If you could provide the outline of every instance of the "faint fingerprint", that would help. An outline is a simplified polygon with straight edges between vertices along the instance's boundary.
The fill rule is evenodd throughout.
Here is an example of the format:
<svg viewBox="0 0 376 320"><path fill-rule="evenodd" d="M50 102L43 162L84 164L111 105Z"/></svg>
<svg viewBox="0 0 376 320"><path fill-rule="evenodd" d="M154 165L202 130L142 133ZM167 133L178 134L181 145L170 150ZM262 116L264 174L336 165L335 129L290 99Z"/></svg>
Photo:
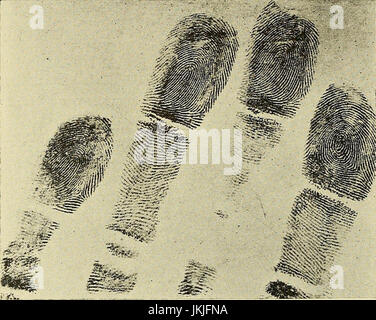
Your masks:
<svg viewBox="0 0 376 320"><path fill-rule="evenodd" d="M184 278L180 284L178 288L178 293L182 295L188 295L193 296L206 293L212 289L210 283L215 279L216 271L214 268L204 265L199 262L192 260L191 259L186 267Z"/></svg>
<svg viewBox="0 0 376 320"><path fill-rule="evenodd" d="M94 264L93 269L88 281L87 286L87 290L90 292L97 292L104 291L102 292L125 293L130 292L134 287L136 283L137 277L137 273L129 274L124 274L123 272L104 264L102 264L97 261Z"/></svg>
<svg viewBox="0 0 376 320"><path fill-rule="evenodd" d="M128 249L120 244L114 243L110 242L112 243L107 243L106 246L108 250L112 255L123 258L133 258L138 256L138 252Z"/></svg>
<svg viewBox="0 0 376 320"><path fill-rule="evenodd" d="M242 130L243 138L242 154L243 160L243 169L239 174L228 178L231 182L230 194L231 194L237 191L237 186L241 185L247 182L249 178L249 169L248 165L259 164L266 154L279 143L282 131L283 130L281 124L274 120L270 119L257 117L241 112L237 113L237 121L235 125L236 129Z"/></svg>
<svg viewBox="0 0 376 320"><path fill-rule="evenodd" d="M303 172L310 181L325 189L354 200L363 200L370 191L375 174L376 164L376 118L372 108L362 93L355 89L348 86L336 86L332 83L321 98L311 123L311 128L306 146Z"/></svg>
<svg viewBox="0 0 376 320"><path fill-rule="evenodd" d="M34 275L34 270L39 266L40 262L38 255L41 250L46 246L54 231L59 227L58 223L51 221L42 215L32 211L24 212L21 224L21 230L14 241L11 242L7 249L3 252L2 263L2 275L1 282L2 286L6 286L15 289L20 289L30 291L35 291L36 289L33 285L31 280Z"/></svg>

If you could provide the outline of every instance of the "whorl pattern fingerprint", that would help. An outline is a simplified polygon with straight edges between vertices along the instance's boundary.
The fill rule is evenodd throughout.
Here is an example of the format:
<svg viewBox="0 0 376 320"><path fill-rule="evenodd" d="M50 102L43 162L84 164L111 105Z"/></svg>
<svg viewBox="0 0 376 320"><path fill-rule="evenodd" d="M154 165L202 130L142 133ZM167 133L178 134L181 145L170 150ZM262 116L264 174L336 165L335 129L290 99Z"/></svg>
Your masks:
<svg viewBox="0 0 376 320"><path fill-rule="evenodd" d="M376 164L376 118L373 110L362 93L355 89L347 86L336 86L332 83L326 91L320 101L312 121L305 152L305 159L303 169L304 173L310 181L341 196L345 196L351 199L358 200L364 199L370 191L375 174Z"/></svg>
<svg viewBox="0 0 376 320"><path fill-rule="evenodd" d="M137 274L135 273L128 275L122 272L107 265L102 264L97 261L94 264L92 272L88 280L87 287L88 292L100 292L125 293L130 292L134 287L136 283L137 279Z"/></svg>
<svg viewBox="0 0 376 320"><path fill-rule="evenodd" d="M133 258L137 256L138 256L138 252L128 249L123 246L116 243L114 243L110 242L112 243L107 243L106 246L108 250L112 255L123 258Z"/></svg>
<svg viewBox="0 0 376 320"><path fill-rule="evenodd" d="M210 17L204 14L194 14L184 18L169 34L166 45L161 50L150 85L150 90L146 96L143 107L144 112L151 117L164 118L191 128L199 126L205 115L211 108L220 92L224 88L232 68L238 46L237 33L229 24L220 19Z"/></svg>
<svg viewBox="0 0 376 320"><path fill-rule="evenodd" d="M183 279L178 288L178 293L182 295L188 295L192 296L202 294L204 294L212 289L209 283L215 279L216 271L214 268L204 265L199 262L192 260L191 259L186 267L184 279Z"/></svg>
<svg viewBox="0 0 376 320"><path fill-rule="evenodd" d="M273 281L268 284L266 288L266 292L275 297L279 299L305 299L311 297L302 291L282 281L278 280L277 281Z"/></svg>
<svg viewBox="0 0 376 320"><path fill-rule="evenodd" d="M41 165L40 171L36 180L35 195L43 204L50 205L55 209L67 213L71 213L79 207L83 201L91 195L103 177L105 169L111 156L113 147L113 141L111 128L111 124L109 119L96 116L84 116L63 124L49 143Z"/></svg>
<svg viewBox="0 0 376 320"><path fill-rule="evenodd" d="M40 260L38 257L38 253L45 247L53 233L58 227L58 223L50 221L41 214L31 211L25 211L21 223L21 231L14 242L13 240L5 251L4 250L2 261L2 273L1 282L2 286L6 286L14 289L18 289L30 291L35 291L36 289L31 282L35 269L39 266Z"/></svg>
<svg viewBox="0 0 376 320"><path fill-rule="evenodd" d="M148 242L154 239L156 231L156 227L159 221L158 214L160 203L167 193L170 181L176 177L180 168L179 162L187 147L187 141L186 137L173 127L165 125L160 125L164 122L159 121L157 122L139 122L138 127L142 135L136 136L132 144L126 160L126 165L122 177L122 184L119 199L115 205L115 211L112 216L113 221L107 228L111 230L118 231L141 242ZM166 139L164 149L159 151L157 141L159 133L175 139L171 140ZM168 150L175 149L179 161L173 162L165 158ZM145 150L145 154L141 154L140 150ZM164 132L160 131L162 127Z"/></svg>
<svg viewBox="0 0 376 320"><path fill-rule="evenodd" d="M240 95L240 99L253 113L264 112L285 117L291 117L295 115L300 100L305 96L309 89L313 79L314 70L319 43L318 32L314 24L310 21L284 11L277 5L272 0L263 10L256 22L251 34L253 41L248 53L248 63L245 77Z"/></svg>
<svg viewBox="0 0 376 320"><path fill-rule="evenodd" d="M357 213L344 205L339 201L335 201L312 190L304 189L300 195L296 197L288 222L288 230L284 240L281 259L274 270L300 278L310 284L317 285L321 285L329 282L330 275L329 270L341 248L342 244L356 217Z"/></svg>
<svg viewBox="0 0 376 320"><path fill-rule="evenodd" d="M257 117L241 112L237 113L237 120L234 127L237 129L241 130L244 137L242 147L242 156L243 162L242 171L237 175L230 177L231 183L234 187L241 185L247 182L249 177L249 164L259 164L269 150L275 147L279 143L282 131L282 127L281 124L274 120L270 119ZM230 189L234 192L234 188Z"/></svg>

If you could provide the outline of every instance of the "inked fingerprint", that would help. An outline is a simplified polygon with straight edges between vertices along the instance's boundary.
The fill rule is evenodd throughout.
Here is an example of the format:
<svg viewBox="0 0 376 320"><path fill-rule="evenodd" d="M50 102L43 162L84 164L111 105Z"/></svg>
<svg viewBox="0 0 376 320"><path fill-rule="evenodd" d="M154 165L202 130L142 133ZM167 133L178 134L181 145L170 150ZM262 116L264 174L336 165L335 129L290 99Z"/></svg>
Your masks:
<svg viewBox="0 0 376 320"><path fill-rule="evenodd" d="M307 93L313 80L314 68L318 51L319 41L318 32L314 24L310 21L284 11L272 0L263 10L257 20L251 34L253 42L248 52L248 62L240 96L240 100L254 113L264 112L284 117L293 117L298 109L298 103Z"/></svg>
<svg viewBox="0 0 376 320"><path fill-rule="evenodd" d="M14 242L13 240L5 251L4 250L2 261L2 272L1 285L16 289L20 289L29 291L33 291L37 290L33 280L40 265L40 259L38 258L38 254L46 245L51 237L53 232L58 228L58 223L51 221L40 214L32 211L25 211L23 217L21 224L21 231Z"/></svg>
<svg viewBox="0 0 376 320"><path fill-rule="evenodd" d="M122 183L119 200L115 205L115 211L113 215L113 222L107 228L111 230L118 231L141 242L148 242L154 239L156 230L156 226L159 221L158 214L160 203L167 193L170 181L176 177L179 171L182 156L186 150L187 142L186 137L174 128L160 121L156 123L152 122L139 122L138 127L139 129L133 142L126 160L126 165L122 177ZM160 136L167 137L162 144L157 143Z"/></svg>
<svg viewBox="0 0 376 320"><path fill-rule="evenodd" d="M120 199L115 206L114 222L108 226L109 229L121 232L140 241L147 242L153 240L155 236L159 207L169 188L169 182L177 176L181 162L166 161L166 150L178 145L177 152L179 158L186 151L187 141L183 134L173 134L177 140L167 141L165 146L158 146L159 123L163 125L163 136L178 130L174 127L165 125L164 120L169 120L176 124L182 124L189 128L196 128L202 121L206 113L210 110L218 95L225 85L233 64L238 44L235 30L222 20L209 17L203 14L195 14L185 18L170 32L166 46L162 50L151 83L151 90L147 93L142 110L151 118L150 122L139 122L138 127L140 132L146 132L142 141L135 140L132 145L126 161L126 165L122 178L122 187L120 193ZM157 149L147 155L149 161L140 162L139 148L142 144L147 150L143 153L147 153L151 145L158 145Z"/></svg>
<svg viewBox="0 0 376 320"><path fill-rule="evenodd" d="M139 255L138 254L138 253L132 250L126 248L118 244L114 243L107 243L106 246L108 250L112 255L123 258L133 258Z"/></svg>
<svg viewBox="0 0 376 320"><path fill-rule="evenodd" d="M282 127L280 123L271 119L255 117L245 113L239 112L237 115L237 120L235 126L235 128L242 131L243 138L242 151L243 167L240 174L230 177L232 184L239 185L246 183L249 177L249 172L247 164L259 164L260 162L265 156L269 150L273 148L279 143L282 131Z"/></svg>
<svg viewBox="0 0 376 320"><path fill-rule="evenodd" d="M113 141L110 120L106 118L85 116L63 124L53 138L49 142L36 182L35 195L43 204L49 205L55 209L67 213L71 213L79 207L83 201L91 195L103 177L105 169L111 156L113 145Z"/></svg>
<svg viewBox="0 0 376 320"><path fill-rule="evenodd" d="M216 270L213 268L204 265L191 259L186 267L184 279L183 279L178 288L178 293L182 295L190 295L192 296L205 293L212 289L210 286L210 282L215 279Z"/></svg>
<svg viewBox="0 0 376 320"><path fill-rule="evenodd" d="M87 287L88 292L99 292L101 291L117 293L126 293L132 291L136 283L137 277L136 273L128 275L107 265L101 264L97 261L94 264L92 272L88 280Z"/></svg>
<svg viewBox="0 0 376 320"><path fill-rule="evenodd" d="M266 288L266 292L275 297L279 299L305 299L311 297L302 291L286 283L279 280L277 280L269 283Z"/></svg>
<svg viewBox="0 0 376 320"><path fill-rule="evenodd" d="M363 200L370 191L375 174L376 164L376 118L372 108L362 93L353 88L345 86L336 87L333 83L326 91L319 102L316 112L311 122L311 126L305 152L303 171L309 180L323 188L354 200Z"/></svg>
<svg viewBox="0 0 376 320"><path fill-rule="evenodd" d="M211 108L220 92L224 88L232 68L238 46L237 33L229 24L220 19L210 17L204 14L194 14L186 17L169 33L166 44L162 49L150 84L151 88L144 101L143 110L148 116L171 120L172 122L182 124L189 128L195 128L200 125L205 115Z"/></svg>
<svg viewBox="0 0 376 320"><path fill-rule="evenodd" d="M300 278L310 284L317 285L321 285L329 282L330 275L329 270L334 265L335 259L341 248L342 244L356 217L357 213L344 205L339 201L335 201L314 191L305 188L302 192L295 200L288 223L288 230L284 240L280 261L274 270Z"/></svg>

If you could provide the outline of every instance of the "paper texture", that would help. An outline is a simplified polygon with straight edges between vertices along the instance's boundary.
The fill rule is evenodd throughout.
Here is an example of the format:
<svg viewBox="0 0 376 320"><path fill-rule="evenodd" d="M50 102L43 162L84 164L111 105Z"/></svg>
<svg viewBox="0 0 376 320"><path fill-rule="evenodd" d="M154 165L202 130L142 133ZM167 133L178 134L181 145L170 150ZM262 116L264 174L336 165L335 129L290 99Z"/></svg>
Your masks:
<svg viewBox="0 0 376 320"><path fill-rule="evenodd" d="M331 28L331 6L339 4L334 1L296 0L275 2L283 10L312 21L320 37L312 83L298 105L295 116L281 117L278 114L252 113L240 99L249 60L246 54L255 38L251 32L268 1L1 1L1 252L3 253L17 239L25 212L34 212L59 225L37 254L41 268L43 288L33 291L1 286L2 299L11 296L22 299L265 299L274 297L265 291L268 283L278 279L314 297L333 298L376 298L376 185L374 183L364 199L358 201L319 186L302 173L309 129L321 98L331 84L345 85L360 91L373 111L375 105L375 1L342 1L344 28ZM232 164L213 164L209 156L208 164L182 164L166 187L151 168L149 180L139 171L134 178L143 177L152 184L144 184L147 195L134 195L135 211L145 203L137 200L153 198L150 189L166 190L156 208L158 221L152 241L141 241L124 233L105 227L113 223L115 207L122 187L122 178L140 121L152 121L142 112L161 49L168 44L168 35L187 15L202 14L225 22L236 31L237 51L234 46L234 61L210 111L206 112L198 129L229 129L233 154L234 127L242 130L242 146L253 140L256 124L246 136L244 126L239 125L239 113L274 120L281 133L271 148L267 138L265 144L254 145L253 155L261 160L241 163L247 179L238 185L231 195L236 175L224 175L224 169ZM62 124L84 116L110 119L114 145L100 181L72 214L54 209L50 202L35 197L35 181L50 141ZM358 214L350 225L347 235L339 239L341 247L331 263L343 269L344 288L330 289L330 283L324 283L325 290L318 290L318 297L313 294L317 287L305 279L275 272L274 268L279 264L285 237L289 230L288 223L296 197L308 188L334 201L338 201ZM189 127L159 114L165 125L181 129L188 135ZM43 9L43 29L38 28L39 22L31 19L39 12L30 10L36 4ZM97 284L95 276L117 277L118 283ZM211 42L196 45L208 45L205 50L225 50L222 42L214 49ZM219 80L215 73L211 80L214 90ZM190 87L179 92L182 102ZM94 290L114 285L119 290ZM113 270L122 271L120 276L110 275ZM190 270L200 280L188 278ZM188 286L201 281L194 290ZM183 69L195 68L188 63ZM116 244L130 251L121 251ZM94 282L88 287L90 275ZM124 201L132 199L128 193Z"/></svg>

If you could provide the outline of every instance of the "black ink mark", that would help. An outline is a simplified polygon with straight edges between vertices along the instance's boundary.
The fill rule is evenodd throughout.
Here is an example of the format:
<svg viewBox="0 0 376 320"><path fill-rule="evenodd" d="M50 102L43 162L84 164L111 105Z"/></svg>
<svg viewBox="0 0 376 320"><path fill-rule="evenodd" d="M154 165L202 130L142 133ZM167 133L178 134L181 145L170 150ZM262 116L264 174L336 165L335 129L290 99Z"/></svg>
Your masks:
<svg viewBox="0 0 376 320"><path fill-rule="evenodd" d="M120 232L142 242L148 242L154 239L156 231L156 225L159 223L158 214L160 203L167 193L170 181L176 177L179 171L180 163L175 163L165 158L168 153L165 151L175 147L178 154L177 159L179 160L186 149L187 143L187 139L177 130L159 121L158 123L148 122L139 122L139 128L138 133L143 133L133 141L130 151L126 160L126 165L122 177L122 184L120 192L120 198L115 207L115 211L113 217L114 222L108 226L108 229ZM171 140L166 139L163 150L157 150L156 140L158 139L158 135L171 136ZM146 150L145 154L140 155L140 150ZM153 151L147 154L149 149Z"/></svg>
<svg viewBox="0 0 376 320"><path fill-rule="evenodd" d="M288 223L288 230L284 240L281 259L275 269L279 271L302 279L308 283L315 285L321 285L325 283L329 283L329 268L334 265L334 260L342 246L343 241L351 227L357 215L357 213L344 205L339 201L335 201L312 190L306 189L296 198Z"/></svg>
<svg viewBox="0 0 376 320"><path fill-rule="evenodd" d="M311 128L306 146L303 172L310 181L341 196L345 196L354 200L363 200L369 192L374 178L376 166L376 118L371 106L367 102L366 98L358 90L345 86L337 87L333 84L326 90L319 103L315 115L311 122Z"/></svg>
<svg viewBox="0 0 376 320"><path fill-rule="evenodd" d="M187 266L186 265L185 275L183 280L179 286L178 293L182 295L190 295L192 296L205 293L213 289L210 287L210 283L215 277L216 272L215 269L204 265L194 260L190 260Z"/></svg>
<svg viewBox="0 0 376 320"><path fill-rule="evenodd" d="M105 118L86 116L67 122L60 127L58 131L49 143L42 162L41 168L36 181L35 195L44 204L49 205L58 210L67 213L71 213L79 207L83 201L91 195L103 177L104 171L111 156L113 145L113 141L110 120Z"/></svg>
<svg viewBox="0 0 376 320"><path fill-rule="evenodd" d="M137 277L137 273L127 275L120 271L106 265L100 263L96 261L94 264L92 272L88 280L87 287L88 292L99 292L101 291L117 293L126 293L132 291L136 283Z"/></svg>
<svg viewBox="0 0 376 320"><path fill-rule="evenodd" d="M285 117L293 117L298 109L298 103L307 93L313 79L314 69L319 43L317 30L313 23L305 19L296 16L282 10L272 1L264 9L258 18L255 26L252 31L253 42L248 53L249 62L246 68L246 74L239 99L254 113L264 112Z"/></svg>
<svg viewBox="0 0 376 320"><path fill-rule="evenodd" d="M133 258L139 255L138 254L138 253L132 250L126 248L118 244L114 243L107 243L106 246L108 250L112 255L123 258Z"/></svg>
<svg viewBox="0 0 376 320"><path fill-rule="evenodd" d="M223 212L222 210L218 210L215 212L220 218L227 219L229 217L228 214L223 213Z"/></svg>
<svg viewBox="0 0 376 320"><path fill-rule="evenodd" d="M256 197L259 202L261 209L262 209L264 218L266 219L266 213L264 208L263 203L260 196L256 193Z"/></svg>
<svg viewBox="0 0 376 320"><path fill-rule="evenodd" d="M232 68L238 46L237 33L230 25L222 20L201 14L194 14L184 18L168 35L167 43L161 51L151 82L151 90L147 95L142 109L148 116L171 120L172 122L182 124L190 128L198 127L206 114L211 108L217 97L224 87Z"/></svg>
<svg viewBox="0 0 376 320"><path fill-rule="evenodd" d="M277 280L269 283L266 288L266 292L275 297L279 299L306 299L311 297L302 291L294 287L279 280Z"/></svg>
<svg viewBox="0 0 376 320"><path fill-rule="evenodd" d="M24 213L21 223L21 231L15 241L12 241L9 246L4 252L2 262L3 269L1 283L3 286L7 286L14 289L20 289L30 291L35 291L36 289L31 282L32 278L35 274L35 269L39 267L40 261L38 254L47 244L54 230L58 229L58 224L49 220L42 215L32 211L28 211Z"/></svg>
<svg viewBox="0 0 376 320"><path fill-rule="evenodd" d="M21 300L17 297L13 295L15 294L12 293L0 293L0 300Z"/></svg>

